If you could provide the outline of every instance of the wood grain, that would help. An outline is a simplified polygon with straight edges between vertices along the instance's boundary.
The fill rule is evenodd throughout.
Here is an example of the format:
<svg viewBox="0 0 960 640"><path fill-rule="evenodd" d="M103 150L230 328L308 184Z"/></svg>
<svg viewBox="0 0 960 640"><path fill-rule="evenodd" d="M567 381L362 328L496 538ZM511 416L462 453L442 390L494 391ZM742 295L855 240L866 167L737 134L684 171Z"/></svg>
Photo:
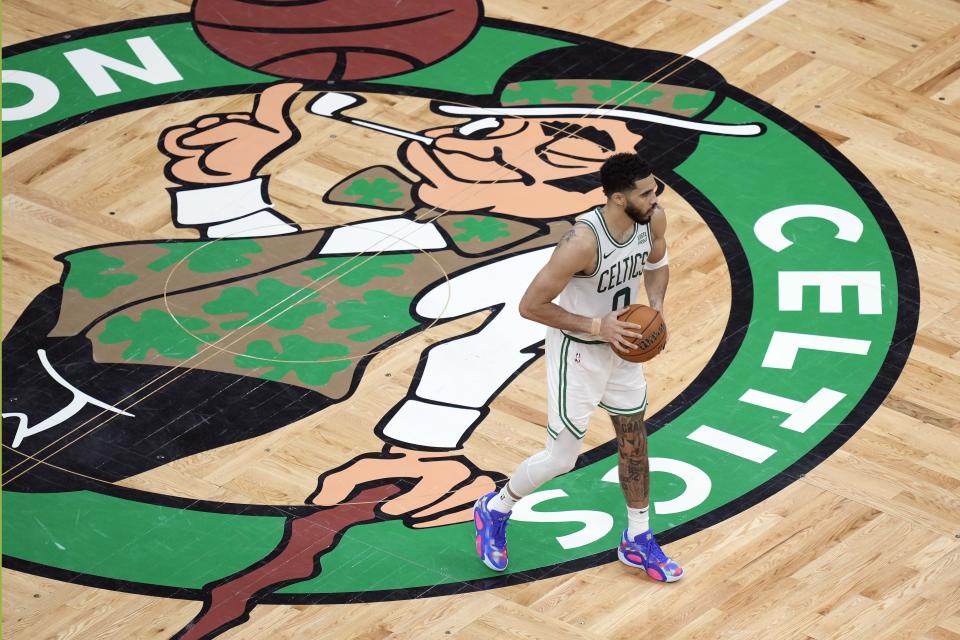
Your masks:
<svg viewBox="0 0 960 640"><path fill-rule="evenodd" d="M229 640L272 638L620 638L959 639L960 635L960 208L960 4L939 0L794 0L703 57L727 78L803 122L834 145L866 174L891 205L910 240L919 267L921 304L918 336L903 374L876 414L834 455L779 493L728 520L669 546L669 553L683 562L689 577L671 586L656 584L616 564L508 588L412 601L328 606L258 606L247 623L222 635ZM192 231L172 227L169 211L156 135L164 127L205 112L242 110L250 95L171 104L76 128L3 158L3 325L5 333L31 298L60 275L51 256L75 247L134 239L192 237ZM378 354L356 396L309 419L256 439L187 458L122 482L127 486L205 499L282 504L302 501L318 472L379 446L372 431L351 426L372 423L402 397L424 347L482 323L482 313L428 331L398 349ZM200 612L200 603L103 591L3 570L4 631L7 638L168 638ZM649 367L653 413L699 373L720 337L732 299L725 260L706 226L677 194L667 193L673 277L665 316L695 347L672 346ZM486 16L542 24L636 47L686 52L762 4L761 0L486 0ZM396 143L370 132L343 134L348 125L300 116L304 137L328 140L322 155L308 145L295 146L272 163L271 195L281 209L303 211L300 223L326 225L357 220L354 209L310 207L320 193L351 171L394 157ZM493 403L491 413L466 448L479 466L506 472L543 444L544 366L538 361ZM4 6L3 45L90 25L188 10L188 1L119 2L9 0ZM364 115L404 128L422 128L441 121L415 97L371 98ZM585 446L597 446L613 437L605 415L593 418Z"/></svg>

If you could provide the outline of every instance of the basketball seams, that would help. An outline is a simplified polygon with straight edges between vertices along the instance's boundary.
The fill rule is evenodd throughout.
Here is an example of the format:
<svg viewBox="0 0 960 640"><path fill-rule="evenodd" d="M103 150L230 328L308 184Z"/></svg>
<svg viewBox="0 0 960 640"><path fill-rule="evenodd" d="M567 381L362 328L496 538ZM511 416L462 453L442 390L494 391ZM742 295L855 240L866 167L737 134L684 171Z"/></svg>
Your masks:
<svg viewBox="0 0 960 640"><path fill-rule="evenodd" d="M302 57L327 53L335 55L336 59L327 79L331 80L354 79L350 77L344 78L348 68L347 57L351 54L367 54L375 56L382 56L391 60L401 61L409 65L409 69L398 71L391 71L382 75L388 75L416 69L421 61L411 56L393 50L381 49L370 47L356 47L348 49L344 47L319 47L314 49L297 51L289 53L252 65L251 68L259 71L274 73L268 66L288 60L295 60Z"/></svg>
<svg viewBox="0 0 960 640"><path fill-rule="evenodd" d="M241 4L252 5L262 7L271 7L279 6L285 8L310 5L321 4L330 0L232 0L232 2Z"/></svg>
<svg viewBox="0 0 960 640"><path fill-rule="evenodd" d="M348 61L347 52L339 51L336 55L336 60L334 66L329 75L329 80L337 81L342 80L346 72ZM411 62L411 68L415 68L415 64Z"/></svg>
<svg viewBox="0 0 960 640"><path fill-rule="evenodd" d="M393 28L403 26L436 18L452 13L452 8L447 10L415 17L377 23L346 25L340 25L328 27L269 27L252 25L248 26L218 23L197 19L194 24L207 28L214 28L229 31L277 34L300 34L304 35L319 34L334 34Z"/></svg>
<svg viewBox="0 0 960 640"><path fill-rule="evenodd" d="M642 336L637 341L632 343L636 347L640 341L651 337L643 335L659 320L661 326L665 327L660 312L645 305L633 304L628 307L623 313L618 315L618 319L627 322L631 322L630 317L634 312L644 308L651 309L654 313L650 320L643 326L640 332ZM615 351L621 358L629 362L645 362L651 359L662 350L662 346L666 338L666 330L657 341L648 348L642 351L631 352L626 355ZM644 358L635 360L632 358Z"/></svg>
<svg viewBox="0 0 960 640"><path fill-rule="evenodd" d="M656 321L660 318L660 312L654 309L655 313L649 322L641 330L641 334L645 333L648 328ZM629 313L628 316L629 318Z"/></svg>
<svg viewBox="0 0 960 640"><path fill-rule="evenodd" d="M618 319L626 322L630 322L630 317L634 311L641 307L645 307L646 305L633 304L629 306L625 311L627 313L618 315ZM655 313L647 324L643 326L640 332L642 335L660 316L660 312L654 309L653 309ZM649 308L653 307L646 307Z"/></svg>
<svg viewBox="0 0 960 640"><path fill-rule="evenodd" d="M388 0L359 3L354 0L326 0L322 2L273 3L253 1L245 3L234 0L195 0L192 14L195 32L206 45L228 60L250 69L289 79L334 81L374 79L407 73L435 63L462 48L479 27L483 7L478 0L424 0L414 3L398 3Z"/></svg>

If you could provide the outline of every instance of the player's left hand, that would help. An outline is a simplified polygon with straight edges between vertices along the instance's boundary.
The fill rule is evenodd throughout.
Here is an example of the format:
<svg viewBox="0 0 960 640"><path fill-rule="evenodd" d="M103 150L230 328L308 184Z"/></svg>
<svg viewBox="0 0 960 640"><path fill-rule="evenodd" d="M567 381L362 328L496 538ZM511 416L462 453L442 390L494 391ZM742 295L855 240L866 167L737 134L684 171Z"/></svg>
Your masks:
<svg viewBox="0 0 960 640"><path fill-rule="evenodd" d="M481 470L462 454L462 450L434 452L419 451L388 445L381 452L361 455L342 467L321 475L315 492L307 499L307 503L322 506L333 506L345 500L358 486L372 482L396 479L413 481L413 486L381 506L381 511L387 515L401 516L411 527L424 528L468 521L472 518L472 507L477 498L496 489L496 479L504 479L501 474Z"/></svg>

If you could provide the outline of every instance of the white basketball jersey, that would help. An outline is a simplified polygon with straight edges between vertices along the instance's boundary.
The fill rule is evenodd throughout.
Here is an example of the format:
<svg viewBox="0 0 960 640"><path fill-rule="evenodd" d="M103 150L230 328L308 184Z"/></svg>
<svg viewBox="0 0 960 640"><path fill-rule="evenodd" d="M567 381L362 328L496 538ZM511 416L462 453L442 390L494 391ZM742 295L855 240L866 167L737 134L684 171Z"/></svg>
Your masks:
<svg viewBox="0 0 960 640"><path fill-rule="evenodd" d="M633 233L624 243L617 243L608 229L604 220L601 208L597 208L577 217L577 223L585 224L591 228L597 239L597 266L593 273L575 275L556 299L556 303L569 312L590 317L602 317L614 310L624 309L630 304L637 302L643 269L652 249L651 230L649 224L635 224ZM591 342L598 341L596 335L568 333L572 337Z"/></svg>

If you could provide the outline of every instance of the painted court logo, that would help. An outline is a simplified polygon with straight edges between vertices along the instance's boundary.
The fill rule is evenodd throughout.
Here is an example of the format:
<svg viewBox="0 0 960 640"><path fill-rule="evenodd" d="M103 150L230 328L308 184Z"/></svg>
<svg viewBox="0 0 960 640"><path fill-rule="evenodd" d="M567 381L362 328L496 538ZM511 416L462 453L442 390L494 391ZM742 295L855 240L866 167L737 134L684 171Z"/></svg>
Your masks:
<svg viewBox="0 0 960 640"><path fill-rule="evenodd" d="M357 27L304 54L254 9L206 21L200 2L193 13L103 26L4 49L4 152L30 155L32 143L88 122L202 96L250 94L249 114L206 114L155 133L169 182L172 221L196 232L196 240L141 241L82 247L58 256L64 275L33 300L4 340L4 564L17 570L109 589L204 601L204 608L178 638L212 637L242 622L257 603L339 603L459 593L547 577L611 561L622 529L615 442L585 453L575 469L519 502L512 518L510 571L496 577L475 558L469 506L509 469L482 470L463 454L463 445L489 414L491 401L540 355L544 330L516 314L518 297L577 215L602 202L595 173L609 153L635 149L652 160L658 178L688 201L712 230L725 254L732 280L731 315L716 353L700 376L650 422L653 524L663 542L678 539L747 508L787 485L842 445L879 406L906 360L918 318L916 271L904 234L888 206L865 177L828 144L782 112L731 85L706 64L663 52L629 49L567 33L482 17L476 2L458 2L454 8L391 21L404 27L456 15L456 40L422 52L414 29L387 55L372 55ZM370 428L384 446L319 474L296 506L208 502L124 488L119 481L224 446L253 440L352 397L373 355L433 325L480 311L491 312L480 328L429 346L405 397ZM338 120L397 139L396 156L337 181L316 204L355 211L356 223L311 229L273 203L265 165L295 145L323 146L297 130L294 100L305 92L309 116ZM414 95L447 124L424 131L406 130L363 119L363 103L370 94ZM240 60L223 32L254 33L260 57Z"/></svg>

